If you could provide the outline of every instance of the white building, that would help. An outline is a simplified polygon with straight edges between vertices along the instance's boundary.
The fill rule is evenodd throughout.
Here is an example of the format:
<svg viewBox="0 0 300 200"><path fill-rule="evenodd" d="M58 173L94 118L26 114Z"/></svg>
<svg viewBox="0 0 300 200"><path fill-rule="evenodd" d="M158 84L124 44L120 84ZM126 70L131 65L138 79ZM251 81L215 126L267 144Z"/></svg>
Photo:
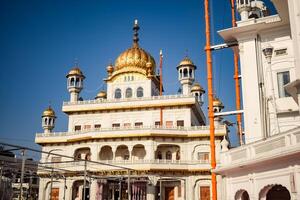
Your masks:
<svg viewBox="0 0 300 200"><path fill-rule="evenodd" d="M215 171L219 176L219 186L218 195L219 199L241 199L245 200L250 199L270 199L275 200L300 199L300 109L299 105L300 75L300 0L271 0L279 14L267 16L267 9L262 1L250 0L237 0L237 9L242 19L237 22L237 27L219 31L226 42L237 41L240 58L244 112L245 145L221 153L221 163Z"/></svg>
<svg viewBox="0 0 300 200"><path fill-rule="evenodd" d="M68 115L69 120L67 132L52 132L55 124L55 112L50 108L46 109L42 116L44 133L38 133L35 139L36 143L41 145L43 151L67 155L73 159L46 154L42 155L41 162L48 166L68 170L63 173L65 179L50 179L50 172L39 171L40 178L39 199L43 200L54 199L83 199L84 170L85 162L79 159L94 161L94 163L86 162L87 174L86 184L89 189L85 190L85 195L97 200L112 199L128 199L128 191L132 200L176 199L200 199L205 200L210 199L210 163L209 128L205 123L205 118L202 109L204 89L198 84L194 83L196 67L188 57L184 58L177 67L179 80L182 86L182 94L159 96L160 79L156 73L156 66L154 58L138 45L138 26L135 22L133 46L120 54L113 65L108 65L107 70L107 91L100 91L96 98L91 100L79 100L79 94L83 87L84 75L77 66L67 74L68 89L70 93L70 102L63 102L62 111ZM221 139L225 150L227 145L224 139L226 134L226 127L220 123L216 127L216 143L217 161L219 161L219 153L221 149ZM222 103L215 98L214 106L219 112L223 107ZM130 169L130 190L128 190L128 169ZM103 165L95 162L102 162L111 165ZM162 125L160 122L162 109ZM124 168L111 166L116 165Z"/></svg>

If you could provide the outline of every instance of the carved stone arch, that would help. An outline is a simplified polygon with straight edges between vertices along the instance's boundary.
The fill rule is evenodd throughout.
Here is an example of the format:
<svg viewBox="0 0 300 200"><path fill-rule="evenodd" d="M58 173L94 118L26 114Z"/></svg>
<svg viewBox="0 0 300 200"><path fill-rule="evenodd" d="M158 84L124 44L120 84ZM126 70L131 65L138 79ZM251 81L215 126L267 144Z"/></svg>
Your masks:
<svg viewBox="0 0 300 200"><path fill-rule="evenodd" d="M234 199L237 200L250 200L249 195L247 191L248 190L243 189L239 189L235 194L235 195Z"/></svg>
<svg viewBox="0 0 300 200"><path fill-rule="evenodd" d="M272 189L276 187L277 188L283 189L282 190L282 192L280 192L283 196L283 191L286 194L285 197L278 198L281 200L290 200L291 198L290 192L285 185L279 184L270 184L265 186L260 190L258 198L260 200L267 200L271 198L268 198L268 194Z"/></svg>
<svg viewBox="0 0 300 200"><path fill-rule="evenodd" d="M49 195L50 190L49 192L51 185L50 187L51 182L54 183L58 183L59 185L60 181L54 180L53 181L49 180L45 185L43 192L43 199L46 199L47 195Z"/></svg>
<svg viewBox="0 0 300 200"><path fill-rule="evenodd" d="M144 144L137 143L139 144L135 144L132 146L132 150L131 152L133 161L134 160L140 160L144 159L147 153L146 149Z"/></svg>
<svg viewBox="0 0 300 200"><path fill-rule="evenodd" d="M109 145L104 145L100 147L99 155L99 159L102 160L113 160L113 150L111 146Z"/></svg>
<svg viewBox="0 0 300 200"><path fill-rule="evenodd" d="M210 186L211 184L211 179L209 178L197 178L194 183L193 188L193 192L192 194L193 198L191 199L199 199L200 195L199 197L200 190L199 192L200 185L206 186ZM204 184L200 183L201 180L202 182L203 180Z"/></svg>
<svg viewBox="0 0 300 200"><path fill-rule="evenodd" d="M195 150L196 152L197 147L208 147L209 149L209 144L197 144L199 145L195 145L193 148L192 155L192 159L196 159ZM210 148L209 151L210 153Z"/></svg>

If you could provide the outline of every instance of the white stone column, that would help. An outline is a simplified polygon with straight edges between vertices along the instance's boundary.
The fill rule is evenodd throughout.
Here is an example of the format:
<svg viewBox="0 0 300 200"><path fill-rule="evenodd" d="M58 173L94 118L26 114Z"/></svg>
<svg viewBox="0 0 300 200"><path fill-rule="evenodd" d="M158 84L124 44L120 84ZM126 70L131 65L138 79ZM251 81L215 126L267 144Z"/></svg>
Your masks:
<svg viewBox="0 0 300 200"><path fill-rule="evenodd" d="M95 200L96 199L97 187L98 187L97 180L92 180L90 186L90 199L93 200L91 199Z"/></svg>
<svg viewBox="0 0 300 200"><path fill-rule="evenodd" d="M66 200L72 200L72 195L73 187L72 189L73 183L75 181L71 180L67 180L69 179L67 177L66 184L66 188L67 186L66 191Z"/></svg>
<svg viewBox="0 0 300 200"><path fill-rule="evenodd" d="M154 185L151 184L147 184L147 200L155 200L155 195L156 193L155 189L156 189Z"/></svg>
<svg viewBox="0 0 300 200"><path fill-rule="evenodd" d="M98 150L98 146L96 145L92 145L91 148L91 160L93 161L97 161L98 159L98 154L99 154Z"/></svg>
<svg viewBox="0 0 300 200"><path fill-rule="evenodd" d="M39 184L39 200L45 200L45 189L46 179L42 178L41 177Z"/></svg>

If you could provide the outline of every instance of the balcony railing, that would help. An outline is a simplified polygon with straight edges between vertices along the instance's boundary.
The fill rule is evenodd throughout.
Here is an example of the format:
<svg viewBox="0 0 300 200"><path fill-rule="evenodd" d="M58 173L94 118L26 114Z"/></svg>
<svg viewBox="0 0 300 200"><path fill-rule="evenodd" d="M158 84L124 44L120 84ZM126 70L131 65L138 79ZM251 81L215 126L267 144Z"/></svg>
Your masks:
<svg viewBox="0 0 300 200"><path fill-rule="evenodd" d="M153 168L158 169L185 169L192 168L199 169L199 167L203 169L210 169L209 160L176 160L156 159L149 160L96 160L100 163L89 163L87 160L87 170L94 171L100 170L117 169L125 168L123 167L134 169L144 168L145 167L149 169ZM84 169L85 161L76 161L72 162L68 161L69 162L40 164L40 168L47 167L54 167L60 170L80 171Z"/></svg>
<svg viewBox="0 0 300 200"><path fill-rule="evenodd" d="M110 103L130 102L138 101L157 100L175 99L182 98L190 98L195 96L189 95L164 95L162 96L153 96L149 97L131 98L112 99L102 99L88 100L72 102L63 102L63 106L72 105L80 105L91 104Z"/></svg>
<svg viewBox="0 0 300 200"><path fill-rule="evenodd" d="M247 162L253 160L263 160L271 157L273 158L283 156L286 154L292 153L296 151L299 151L300 147L300 131L299 127L295 128L295 129L287 131L287 132L272 136L272 137L239 147L230 150L226 152L221 152L221 160L222 166L229 166L233 164L240 164L243 162Z"/></svg>
<svg viewBox="0 0 300 200"><path fill-rule="evenodd" d="M42 133L36 133L36 137L43 137L60 136L64 136L81 135L91 133L102 133L114 131L118 131L122 132L126 131L143 130L158 130L183 131L199 131L203 130L207 131L209 130L209 126L192 126L188 127L178 126L174 126L170 127L166 126L136 126L132 127L119 127L101 128L93 129L77 131L67 132L62 132ZM226 125L218 125L220 126L216 126L216 130L224 130L224 134L226 130Z"/></svg>

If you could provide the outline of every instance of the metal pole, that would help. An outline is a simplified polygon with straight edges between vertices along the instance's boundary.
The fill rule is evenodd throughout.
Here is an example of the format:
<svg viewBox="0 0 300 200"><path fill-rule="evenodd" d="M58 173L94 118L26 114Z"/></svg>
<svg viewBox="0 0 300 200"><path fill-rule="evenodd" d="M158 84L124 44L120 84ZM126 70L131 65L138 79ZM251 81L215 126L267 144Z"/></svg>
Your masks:
<svg viewBox="0 0 300 200"><path fill-rule="evenodd" d="M131 191L130 178L130 170L128 170L128 200L131 200Z"/></svg>
<svg viewBox="0 0 300 200"><path fill-rule="evenodd" d="M163 86L163 81L162 83L163 79L162 72L162 67L163 57L162 50L160 50L160 79L159 92L160 96L162 96ZM163 124L163 107L161 107L160 110L160 125L162 128Z"/></svg>
<svg viewBox="0 0 300 200"><path fill-rule="evenodd" d="M210 26L209 5L209 0L205 0L204 2L205 12L205 24L206 40L206 44L205 49L207 57L207 72L208 92L208 101L209 113L208 113L210 129L210 140L211 160L211 170L215 169L216 165L215 144L215 131L214 122L213 101L213 82L212 63L212 59L210 47L211 43L210 38ZM217 198L217 187L216 174L213 172L211 172L212 194L212 200L216 200Z"/></svg>
<svg viewBox="0 0 300 200"><path fill-rule="evenodd" d="M32 171L30 171L30 175L29 186L29 199L32 200ZM27 195L28 197L28 194Z"/></svg>
<svg viewBox="0 0 300 200"><path fill-rule="evenodd" d="M121 179L120 177L119 184L119 195L118 199L121 200L121 193L122 195L121 191L122 187L121 188L122 184L121 186L122 182L121 184Z"/></svg>
<svg viewBox="0 0 300 200"><path fill-rule="evenodd" d="M66 186L66 178L63 174L64 180L64 187L63 200L65 200Z"/></svg>
<svg viewBox="0 0 300 200"><path fill-rule="evenodd" d="M238 60L239 56L237 52L234 51L234 76L235 84L236 102L236 109L239 110L241 109L241 104L240 90L239 75ZM237 133L240 139L240 145L243 145L242 135L241 118L241 114L237 114L237 119L238 131ZM235 27L236 27L235 9L234 4L234 0L231 0L231 4L232 22L232 26Z"/></svg>
<svg viewBox="0 0 300 200"><path fill-rule="evenodd" d="M3 188L1 187L2 185L2 177L4 165L2 160L1 162L1 164L0 168L1 166L0 171L0 188Z"/></svg>
<svg viewBox="0 0 300 200"><path fill-rule="evenodd" d="M53 182L53 176L54 170L52 167L51 176L50 184L49 195L49 200L51 200L52 196L52 192Z"/></svg>
<svg viewBox="0 0 300 200"><path fill-rule="evenodd" d="M83 192L83 200L86 200L86 195L85 197L86 193L86 171L87 165L87 161L85 158L84 165L84 177Z"/></svg>
<svg viewBox="0 0 300 200"><path fill-rule="evenodd" d="M25 163L25 149L21 149L22 161L21 173L20 188L20 193L19 200L22 200L23 198L23 181L24 177Z"/></svg>

